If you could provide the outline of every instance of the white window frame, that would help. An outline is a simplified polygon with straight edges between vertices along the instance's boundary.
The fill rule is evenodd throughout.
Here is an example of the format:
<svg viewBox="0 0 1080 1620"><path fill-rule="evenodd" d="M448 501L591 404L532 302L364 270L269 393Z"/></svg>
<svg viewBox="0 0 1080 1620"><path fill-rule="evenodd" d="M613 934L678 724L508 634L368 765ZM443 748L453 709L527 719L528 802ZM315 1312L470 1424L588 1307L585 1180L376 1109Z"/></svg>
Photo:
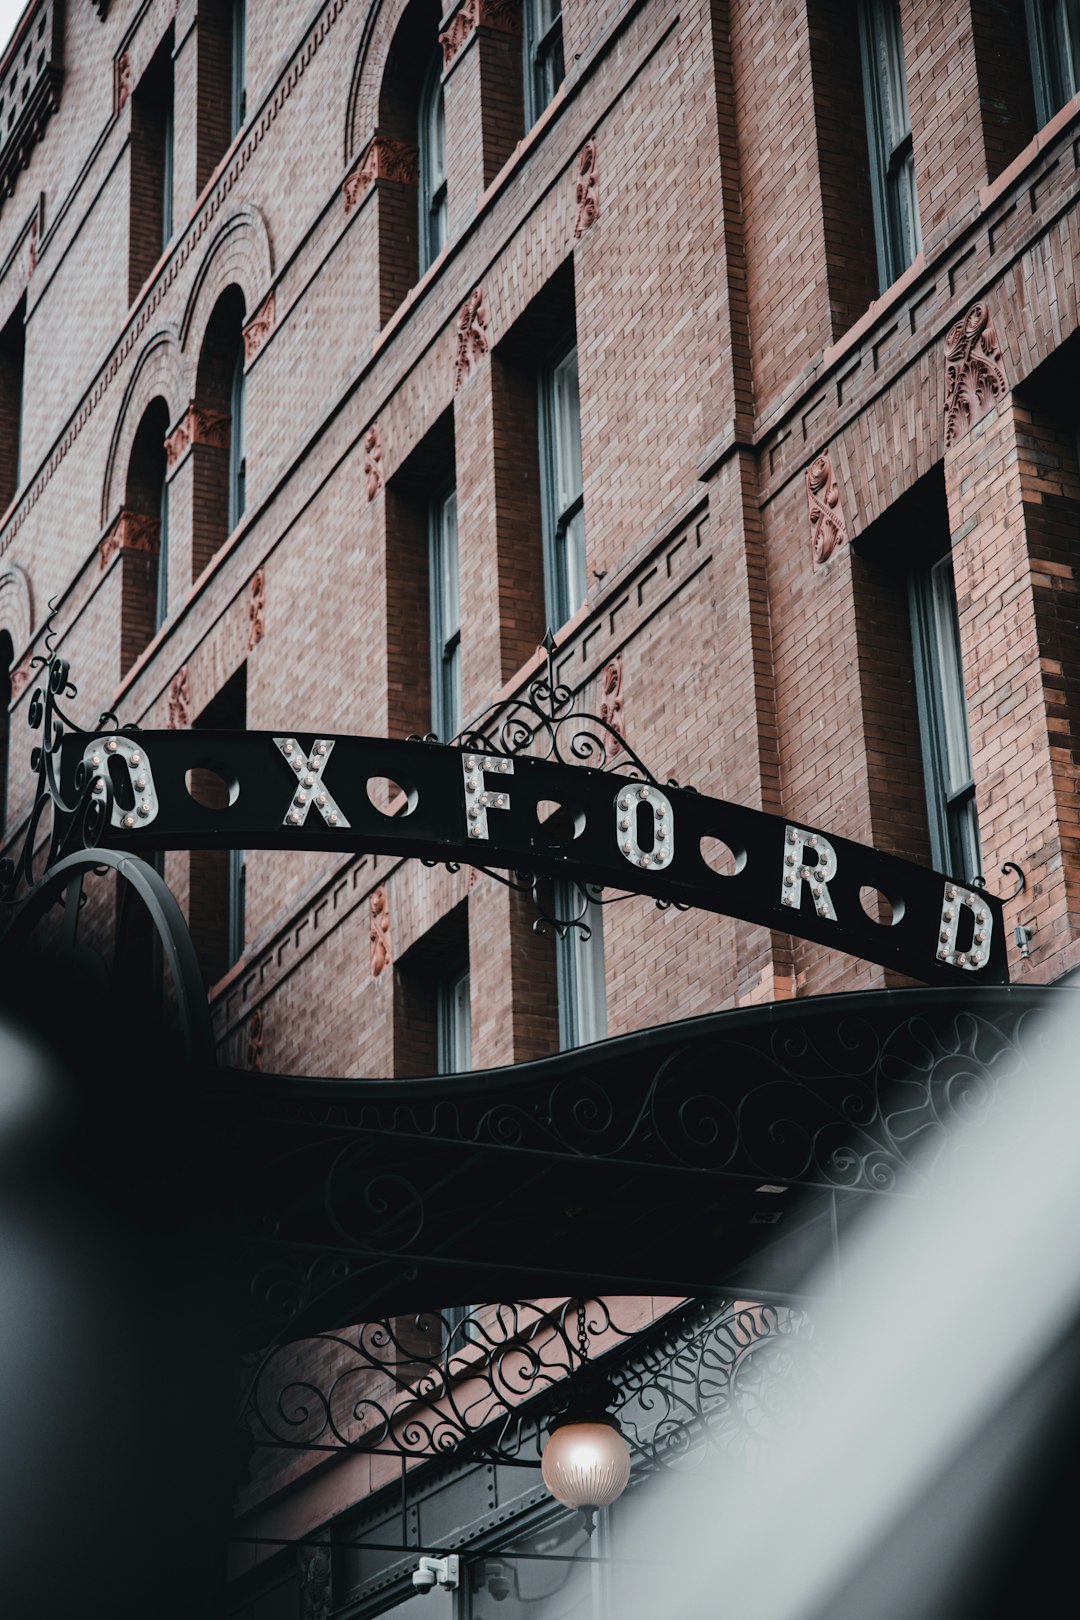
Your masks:
<svg viewBox="0 0 1080 1620"><path fill-rule="evenodd" d="M1037 119L1041 128L1080 90L1080 0L1024 0Z"/></svg>
<svg viewBox="0 0 1080 1620"><path fill-rule="evenodd" d="M580 419L580 395L577 345L571 342L539 376L539 404L541 487L544 551L545 602L548 624L554 629L568 621L585 600L587 588Z"/></svg>
<svg viewBox="0 0 1080 1620"><path fill-rule="evenodd" d="M437 51L432 58L421 91L418 110L420 265L421 274L433 263L446 243L448 231L448 199L446 170L445 111L441 54Z"/></svg>
<svg viewBox="0 0 1080 1620"><path fill-rule="evenodd" d="M245 354L242 340L237 352L230 389L230 422L228 488L228 534L232 533L239 523L246 509L246 451L245 447L246 427L245 417L246 403L245 398L246 380L244 370Z"/></svg>
<svg viewBox="0 0 1080 1620"><path fill-rule="evenodd" d="M968 883L982 872L982 862L951 554L947 553L909 575L909 594L919 716L932 856L934 867Z"/></svg>
<svg viewBox="0 0 1080 1620"><path fill-rule="evenodd" d="M556 963L560 1049L565 1051L608 1038L602 906L590 905L586 918L591 933L587 940L577 928L568 929L564 937L556 937ZM577 916L581 908L581 895L570 880L556 880L553 887L554 915L561 918Z"/></svg>
<svg viewBox="0 0 1080 1620"><path fill-rule="evenodd" d="M436 1036L436 1071L440 1074L456 1074L468 1072L472 1064L470 977L468 961L456 964L436 981L435 992Z"/></svg>
<svg viewBox="0 0 1080 1620"><path fill-rule="evenodd" d="M563 29L561 0L524 0L523 23L524 67L523 73L526 127L530 129L553 99L564 77Z"/></svg>
<svg viewBox="0 0 1080 1620"><path fill-rule="evenodd" d="M458 734L462 724L461 636L458 537L456 488L451 485L434 498L429 509L429 569L432 730L444 742Z"/></svg>
<svg viewBox="0 0 1080 1620"><path fill-rule="evenodd" d="M922 247L899 0L860 0L858 19L880 292L884 292L914 260Z"/></svg>

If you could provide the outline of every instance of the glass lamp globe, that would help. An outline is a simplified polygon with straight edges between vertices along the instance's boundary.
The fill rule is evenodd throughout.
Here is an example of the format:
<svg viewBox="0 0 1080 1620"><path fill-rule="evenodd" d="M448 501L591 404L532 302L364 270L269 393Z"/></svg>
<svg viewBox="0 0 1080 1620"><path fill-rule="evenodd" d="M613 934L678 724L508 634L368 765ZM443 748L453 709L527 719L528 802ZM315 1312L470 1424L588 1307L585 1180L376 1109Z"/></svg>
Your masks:
<svg viewBox="0 0 1080 1620"><path fill-rule="evenodd" d="M600 1417L566 1421L553 1429L543 1451L541 1462L543 1481L554 1498L564 1505L581 1511L585 1517L587 1530L591 1533L595 1510L608 1506L620 1496L629 1481L631 1466L629 1447L613 1420Z"/></svg>

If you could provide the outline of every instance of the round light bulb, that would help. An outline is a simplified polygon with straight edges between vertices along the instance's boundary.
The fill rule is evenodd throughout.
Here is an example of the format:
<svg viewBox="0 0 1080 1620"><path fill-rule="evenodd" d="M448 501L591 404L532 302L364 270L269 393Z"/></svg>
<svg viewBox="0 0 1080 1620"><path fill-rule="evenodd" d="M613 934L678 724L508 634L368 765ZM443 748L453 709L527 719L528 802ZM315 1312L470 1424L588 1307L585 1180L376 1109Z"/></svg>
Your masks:
<svg viewBox="0 0 1080 1620"><path fill-rule="evenodd" d="M622 1494L629 1480L631 1468L629 1448L621 1433L613 1424L601 1421L581 1421L562 1424L551 1433L542 1455L542 1475L547 1488L554 1498L566 1506L577 1509L598 1509L608 1506Z"/></svg>

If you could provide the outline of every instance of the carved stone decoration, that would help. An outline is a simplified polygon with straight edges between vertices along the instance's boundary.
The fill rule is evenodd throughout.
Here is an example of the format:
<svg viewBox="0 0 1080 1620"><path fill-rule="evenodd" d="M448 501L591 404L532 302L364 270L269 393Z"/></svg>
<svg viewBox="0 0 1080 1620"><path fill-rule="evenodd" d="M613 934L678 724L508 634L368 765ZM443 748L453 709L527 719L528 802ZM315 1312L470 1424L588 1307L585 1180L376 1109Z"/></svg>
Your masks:
<svg viewBox="0 0 1080 1620"><path fill-rule="evenodd" d="M324 1544L298 1546L297 1551L300 1581L300 1620L329 1620L331 1609L331 1562L329 1546Z"/></svg>
<svg viewBox="0 0 1080 1620"><path fill-rule="evenodd" d="M99 566L103 572L117 553L123 549L156 556L159 548L160 523L157 518L124 509L117 516L107 530L99 545Z"/></svg>
<svg viewBox="0 0 1080 1620"><path fill-rule="evenodd" d="M489 352L488 317L484 288L477 287L472 291L459 311L457 326L457 345L454 390L456 394L482 358Z"/></svg>
<svg viewBox="0 0 1080 1620"><path fill-rule="evenodd" d="M130 97L132 89L132 65L130 56L128 52L124 52L116 59L115 70L116 77L115 86L115 93L116 109L118 113L123 109Z"/></svg>
<svg viewBox="0 0 1080 1620"><path fill-rule="evenodd" d="M985 304L977 301L950 329L945 339L946 357L944 412L945 418L945 449L949 448L1002 397L1008 392L1008 382L1004 370L1003 355Z"/></svg>
<svg viewBox="0 0 1080 1620"><path fill-rule="evenodd" d="M13 704L30 682L31 674L28 663L24 662L12 671L10 676L11 688L11 703Z"/></svg>
<svg viewBox="0 0 1080 1620"><path fill-rule="evenodd" d="M479 0L464 0L447 29L438 36L439 43L442 49L444 68L448 67L477 25L479 16Z"/></svg>
<svg viewBox="0 0 1080 1620"><path fill-rule="evenodd" d="M847 544L849 537L840 499L840 490L833 471L830 451L827 446L806 471L805 475L811 532L813 564L815 570L823 568L841 545Z"/></svg>
<svg viewBox="0 0 1080 1620"><path fill-rule="evenodd" d="M170 687L166 730L187 729L191 721L191 698L187 665L183 665L174 677Z"/></svg>
<svg viewBox="0 0 1080 1620"><path fill-rule="evenodd" d="M253 576L251 582L249 608L248 653L252 652L265 636L265 568L260 568Z"/></svg>
<svg viewBox="0 0 1080 1620"><path fill-rule="evenodd" d="M438 36L442 48L444 69L449 66L478 25L516 34L520 32L521 10L518 0L464 0L445 31Z"/></svg>
<svg viewBox="0 0 1080 1620"><path fill-rule="evenodd" d="M366 433L364 441L364 476L367 501L372 501L384 487L383 454L380 431L377 424L373 424Z"/></svg>
<svg viewBox="0 0 1080 1620"><path fill-rule="evenodd" d="M39 247L39 217L37 211L32 218L27 235L26 254L26 272L28 278L33 275L37 267Z"/></svg>
<svg viewBox="0 0 1080 1620"><path fill-rule="evenodd" d="M392 961L392 943L387 891L383 884L371 893L369 905L370 915L371 966L372 977L377 978Z"/></svg>
<svg viewBox="0 0 1080 1620"><path fill-rule="evenodd" d="M276 300L275 293L271 291L251 321L244 327L243 334L245 354L245 365L249 365L274 328L276 321Z"/></svg>
<svg viewBox="0 0 1080 1620"><path fill-rule="evenodd" d="M230 440L231 417L226 413L215 413L191 404L165 442L167 472L171 472L192 445L202 445L227 450Z"/></svg>
<svg viewBox="0 0 1080 1620"><path fill-rule="evenodd" d="M596 138L592 136L585 144L578 155L576 190L576 202L577 208L573 234L575 239L580 239L597 218L599 213L599 187Z"/></svg>
<svg viewBox="0 0 1080 1620"><path fill-rule="evenodd" d="M416 186L419 175L419 147L406 142L394 140L377 133L368 144L360 158L343 183L343 191L346 216L355 207L375 180L385 180Z"/></svg>
<svg viewBox="0 0 1080 1620"><path fill-rule="evenodd" d="M622 656L621 652L603 668L601 679L602 697L598 716L620 734L623 729L623 675ZM615 737L608 744L610 754L616 754L621 751L621 742Z"/></svg>
<svg viewBox="0 0 1080 1620"><path fill-rule="evenodd" d="M263 1073L264 1019L264 1008L260 1006L254 1009L247 1023L246 1058L246 1067L250 1072Z"/></svg>

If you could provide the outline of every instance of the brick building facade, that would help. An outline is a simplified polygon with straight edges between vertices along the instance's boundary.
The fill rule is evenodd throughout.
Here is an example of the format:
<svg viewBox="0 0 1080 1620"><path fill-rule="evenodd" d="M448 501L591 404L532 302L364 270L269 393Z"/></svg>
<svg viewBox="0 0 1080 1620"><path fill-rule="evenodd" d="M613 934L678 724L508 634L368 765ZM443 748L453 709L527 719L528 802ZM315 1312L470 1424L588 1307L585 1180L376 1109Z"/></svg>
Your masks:
<svg viewBox="0 0 1080 1620"><path fill-rule="evenodd" d="M568 0L326 0L320 5L202 0L33 0L0 68L0 654L10 672L5 797L8 839L25 824L32 786L20 756L30 669L49 621L88 701L148 727L222 726L399 736L452 731L534 675L546 626L556 630L558 673L661 774L998 888L1007 860L1027 874L1006 924L1022 929L1013 978L1052 984L1080 964L1080 614L1077 603L1080 107L1072 10L1047 0ZM700 1013L898 982L889 971L762 928L633 899L608 909L589 943L534 933L528 900L485 875L375 857L168 854L163 872L190 917L224 1054L269 1073L402 1076L503 1065ZM367 1462L288 1484L288 1521L309 1530L380 1484ZM308 1559L301 1611L294 1573L259 1600L258 1571L238 1576L244 1614L323 1613ZM248 1523L282 1522L276 1499L247 1503Z"/></svg>

